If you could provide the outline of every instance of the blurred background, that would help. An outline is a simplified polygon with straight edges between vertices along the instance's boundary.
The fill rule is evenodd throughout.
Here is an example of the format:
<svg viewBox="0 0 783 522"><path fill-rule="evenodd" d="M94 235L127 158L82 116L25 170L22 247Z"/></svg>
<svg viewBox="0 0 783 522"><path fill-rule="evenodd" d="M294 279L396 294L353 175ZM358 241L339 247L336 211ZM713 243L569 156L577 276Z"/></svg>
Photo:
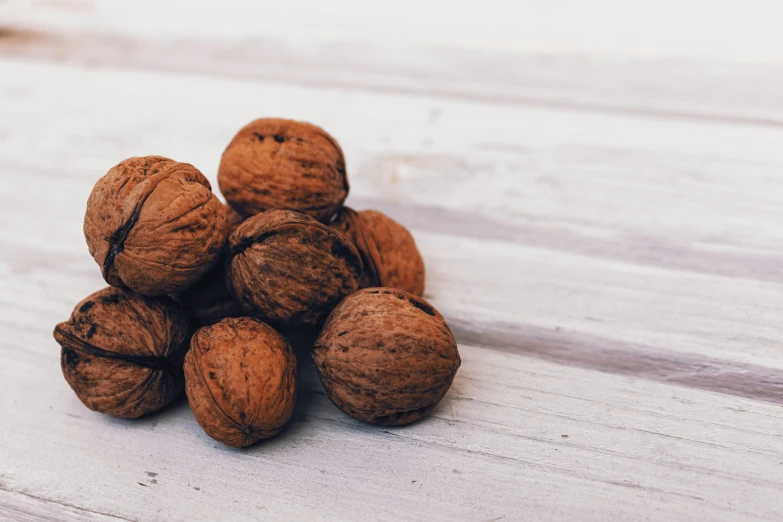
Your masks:
<svg viewBox="0 0 783 522"><path fill-rule="evenodd" d="M218 2L190 2L183 0L2 0L0 14L5 26L26 26L31 28L159 39L193 38L203 41L249 41L271 37L289 41L309 41L382 42L392 45L404 42L449 44L467 48L532 49L555 51L607 51L628 54L643 52L684 54L730 58L780 59L781 39L775 22L782 10L778 2L763 0L709 2L705 0L645 2L641 1L597 0L586 2L575 0L488 0L481 2L457 2L401 0L393 3L369 3L356 0L277 2L230 0ZM361 55L368 50L354 49L352 54Z"/></svg>

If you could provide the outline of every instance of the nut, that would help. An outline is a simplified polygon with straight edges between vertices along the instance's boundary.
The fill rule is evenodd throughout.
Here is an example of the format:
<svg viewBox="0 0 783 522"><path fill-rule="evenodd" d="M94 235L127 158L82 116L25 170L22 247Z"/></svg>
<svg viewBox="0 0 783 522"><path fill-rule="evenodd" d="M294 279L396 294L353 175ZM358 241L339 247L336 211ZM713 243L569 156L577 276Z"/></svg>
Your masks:
<svg viewBox="0 0 783 522"><path fill-rule="evenodd" d="M425 273L424 262L412 236L406 228L379 211L367 210L357 212L347 207L343 207L330 226L350 239L354 244L362 257L364 273L360 283L360 288L375 287L386 287L397 288L421 297L424 290Z"/></svg>
<svg viewBox="0 0 783 522"><path fill-rule="evenodd" d="M322 129L308 123L279 119L259 119L245 126L232 140L223 154L218 173L218 183L223 194L230 205L246 218L264 211L276 209L292 210L307 214L320 221L326 222L340 207L348 195L349 189L342 150L336 140Z"/></svg>
<svg viewBox="0 0 783 522"><path fill-rule="evenodd" d="M157 156L129 158L109 170L95 185L88 201L84 224L84 232L90 253L101 267L104 279L112 286L125 286L140 294L155 296L175 293L183 290L203 276L217 260L227 236L226 218L223 206L212 192L208 181L194 166Z"/></svg>
<svg viewBox="0 0 783 522"><path fill-rule="evenodd" d="M230 255L226 279L229 290L248 315L253 315L279 326L304 325L315 325L321 322L342 299L356 290L362 271L362 264L359 254L348 239L328 227L303 214L291 211L275 210L256 215L246 220L229 239Z"/></svg>
<svg viewBox="0 0 783 522"><path fill-rule="evenodd" d="M124 289L108 287L91 295L77 305L68 321L58 324L54 331L54 337L61 346L61 367L66 380L79 398L90 409L116 417L135 418L164 407L177 397L183 390L182 360L188 347L190 325L184 313L168 298L143 297Z"/></svg>
<svg viewBox="0 0 783 522"><path fill-rule="evenodd" d="M170 296L177 302L197 326L204 326L214 324L227 317L238 317L243 315L242 310L238 302L230 295L226 286L225 275L225 268L226 256L222 256L216 265L201 279L184 291Z"/></svg>
<svg viewBox="0 0 783 522"><path fill-rule="evenodd" d="M336 307L327 320L314 348L313 357L319 375L329 397L338 408L356 419L379 425L401 425L410 423L421 418L441 400L450 386L461 361L455 340L443 317L423 299L401 290L385 288L371 288L362 290L348 297Z"/></svg>
<svg viewBox="0 0 783 522"><path fill-rule="evenodd" d="M209 436L225 444L235 447L243 447L277 434L291 417L295 409L297 390L297 363L291 348L282 336L269 326L258 320L244 317L226 319L214 325L199 329L191 339L191 348L185 359L186 393L197 422Z"/></svg>

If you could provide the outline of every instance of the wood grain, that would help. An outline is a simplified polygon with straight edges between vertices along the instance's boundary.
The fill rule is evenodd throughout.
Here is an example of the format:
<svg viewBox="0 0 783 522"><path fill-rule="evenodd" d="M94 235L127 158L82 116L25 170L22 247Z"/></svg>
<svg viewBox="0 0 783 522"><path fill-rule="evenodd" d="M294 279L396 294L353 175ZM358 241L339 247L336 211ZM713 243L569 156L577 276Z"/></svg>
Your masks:
<svg viewBox="0 0 783 522"><path fill-rule="evenodd" d="M352 185L351 205L379 207L415 230L429 268L428 296L451 320L476 325L559 328L626 343L628 352L675 352L781 369L783 359L776 347L783 338L782 325L769 319L780 315L783 257L777 248L783 232L777 199L782 190L772 167L760 162L781 139L775 131L743 126L698 126L699 137L685 153L675 148L681 137L694 132L694 125L524 109L495 113L495 108L440 101L440 123L427 124L432 102L369 94L365 96L203 79L193 95L189 77L160 77L148 73L75 71L64 66L26 65L11 61L4 66L25 72L2 87L10 92L24 92L12 109L13 130L0 124L0 131L13 136L2 151L4 168L18 181L3 188L13 211L28 214L32 208L56 209L63 218L52 224L30 219L17 225L31 228L18 236L29 256L42 249L38 238L45 234L53 239L46 245L70 259L80 253L83 204L94 180L121 157L154 153L192 162L212 179L222 150L249 110L255 116L270 110L306 114L342 139ZM530 152L522 160L488 150L483 144L513 138ZM70 125L51 128L42 141L34 116L40 104L50 108L52 117ZM330 115L329 107L351 103L357 110L351 122ZM222 101L213 108L192 109L202 96ZM105 108L87 121L81 116L94 102ZM363 108L386 106L389 111L364 114ZM59 93L36 87L57 81ZM622 149L613 154L602 151L612 141ZM35 191L44 179L50 190ZM133 95L133 106L121 103Z"/></svg>
<svg viewBox="0 0 783 522"><path fill-rule="evenodd" d="M670 0L635 5L619 0L594 0L588 4L579 0L560 0L551 4L543 4L538 0L487 0L481 3L453 3L445 10L442 3L416 0L398 0L395 9L378 10L359 0L334 0L326 4L317 0L302 0L296 4L226 0L220 3L195 3L184 0L107 0L100 2L85 0L6 0L0 7L4 23L53 30L66 30L77 33L94 32L129 34L148 40L199 36L239 40L261 34L310 41L337 37L372 42L379 46L391 47L400 42L458 44L463 51L532 48L552 50L587 50L591 52L642 54L665 56L708 56L749 61L780 61L781 36L775 18L780 6L775 0L753 0L749 9L746 0L725 0L717 3L706 0L692 0L686 3ZM738 38L726 38L731 29Z"/></svg>
<svg viewBox="0 0 783 522"><path fill-rule="evenodd" d="M515 106L528 106L592 113L615 114L660 119L743 124L779 128L783 125L783 64L722 61L715 58L667 58L578 52L546 52L531 50L472 51L454 47L409 44L400 48L379 47L371 41L331 38L309 43L282 37L259 38L251 33L245 38L204 39L202 35L152 41L119 31L111 33L49 33L30 30L10 30L0 41L0 55L38 61L64 62L84 66L110 66L182 73L209 74L329 89L345 89L411 96L423 96ZM498 68L496 63L514 63L514 68ZM749 93L749 79L759 79ZM364 49L360 55L351 51L358 47Z"/></svg>
<svg viewBox="0 0 783 522"><path fill-rule="evenodd" d="M389 430L363 425L344 416L325 397L310 366L303 371L307 390L295 420L280 437L238 453L219 445L200 431L185 404L137 422L113 420L85 410L61 380L56 357L16 352L0 371L4 383L24 379L30 388L15 390L1 399L6 421L0 429L5 484L14 491L43 493L48 498L125 518L182 520L197 513L199 518L214 519L230 511L235 518L339 519L347 514L358 519L488 520L505 515L509 519L559 517L592 520L633 518L642 507L649 518L687 520L693 517L775 520L780 517L783 457L779 427L783 420L779 406L572 368L500 352L462 345L463 366L449 395L431 418L407 428ZM78 473L72 458L79 458Z"/></svg>
<svg viewBox="0 0 783 522"><path fill-rule="evenodd" d="M0 520L553 520L780 520L783 515L783 220L779 125L783 119L778 30L757 11L751 16L742 2L678 4L674 22L671 2L632 8L616 0L550 3L491 0L481 7L510 15L489 24L466 4L455 5L446 24L437 24L437 10L417 2L418 27L400 6L382 20L352 1L299 5L310 14L292 21L287 7L238 2L193 6L183 19L179 0L156 2L156 17L138 16L141 3L34 0L0 4L0 141L0 383ZM185 402L136 422L113 420L84 409L62 378L51 330L81 298L104 285L80 232L86 198L96 178L125 157L157 153L194 164L213 181L220 153L238 128L255 117L280 115L314 121L339 138L347 156L352 207L380 209L411 228L428 266L426 297L444 314L458 338L463 364L445 401L425 421L397 430L356 423L329 403L307 357L300 353L304 385L296 417L281 436L240 452L223 447L201 432ZM722 28L728 18L736 21L731 55ZM617 14L618 24L595 17L605 9ZM388 39L408 27L404 41Z"/></svg>
<svg viewBox="0 0 783 522"><path fill-rule="evenodd" d="M123 518L104 514L73 506L66 503L60 503L47 499L21 493L16 493L6 490L0 484L0 521L6 522L51 521L69 520L79 522L84 521L106 522L128 520Z"/></svg>
<svg viewBox="0 0 783 522"><path fill-rule="evenodd" d="M669 1L631 8L620 0L597 0L588 5L568 0L547 7L536 1L491 0L485 3L452 5L445 13L436 2L403 1L380 17L358 0L335 0L326 8L313 0L296 4L250 3L238 0L196 6L183 0L108 1L96 3L79 0L32 0L0 5L5 37L0 37L0 54L99 66L139 67L156 70L214 74L326 88L343 88L593 112L706 122L719 121L778 127L783 123L783 63L780 59L783 39L765 14L779 11L775 0L756 0L751 11L740 1L674 3ZM743 37L726 39L725 23L737 34ZM415 22L408 16L399 16L408 9L416 10ZM155 18L140 14L155 11Z"/></svg>

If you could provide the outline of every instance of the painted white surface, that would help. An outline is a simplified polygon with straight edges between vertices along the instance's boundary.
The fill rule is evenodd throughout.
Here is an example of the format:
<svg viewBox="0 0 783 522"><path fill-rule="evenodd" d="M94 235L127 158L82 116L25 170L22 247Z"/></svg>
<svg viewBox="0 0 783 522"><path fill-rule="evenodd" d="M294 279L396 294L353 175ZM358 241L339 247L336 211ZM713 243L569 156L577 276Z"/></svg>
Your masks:
<svg viewBox="0 0 783 522"><path fill-rule="evenodd" d="M278 437L244 451L227 450L201 432L185 404L135 422L113 420L86 410L63 383L49 332L40 328L27 345L42 347L34 352L23 347L7 349L0 377L13 388L0 399L5 421L0 428L4 488L129 519L172 520L235 518L359 520L488 520L503 516L510 520L556 518L591 520L646 518L662 520L723 519L772 520L780 519L783 449L780 443L781 408L776 405L557 365L517 355L461 345L464 363L447 398L431 417L410 427L389 430L360 424L337 411L323 394L311 368L303 372L312 392L303 396L299 412L287 430Z"/></svg>
<svg viewBox="0 0 783 522"><path fill-rule="evenodd" d="M485 0L481 2L447 2L443 0L398 0L394 4L378 5L358 0L302 0L295 3L262 1L226 0L219 2L192 2L180 0L2 0L0 13L11 23L68 30L131 33L147 38L178 37L208 34L225 38L240 39L259 33L302 40L342 38L396 42L400 41L465 45L472 48L497 49L540 49L563 51L579 49L622 53L692 55L780 62L783 40L777 22L783 12L780 3L774 0L724 0L716 3L707 0L640 2L617 0L595 0L588 2L577 0Z"/></svg>
<svg viewBox="0 0 783 522"><path fill-rule="evenodd" d="M20 22L3 35L2 53L34 59L57 60L82 64L138 67L169 72L192 72L337 89L366 90L482 101L503 106L513 105L534 106L584 112L613 113L708 122L719 121L783 127L783 95L782 52L775 52L770 60L758 60L761 55L755 48L733 58L723 53L703 54L687 48L676 54L642 52L624 37L619 49L605 50L589 45L532 45L536 40L521 28L516 33L526 44L487 48L469 37L471 31L455 31L454 38L430 42L410 38L412 27L391 27L390 34L366 24L353 24L359 31L333 32L334 24L299 21L295 31L275 21L274 12L260 16L244 15L245 2L227 13L223 4L207 4L224 11L210 14L217 24L191 26L198 18L159 14L150 18L145 12L142 22L131 16L100 16L94 11L103 5L116 8L116 2L103 2L89 10L74 12L81 23L77 31L66 23L68 16L54 15L51 9L20 11L32 19L0 11L0 18ZM653 21L657 44L664 46L671 42ZM227 20L242 24L226 33L214 30ZM738 51L745 40L720 38L717 42L729 42ZM539 24L536 17L528 15L520 18ZM767 40L767 49L776 49L773 38ZM691 26L704 27L704 22L691 20ZM160 9L172 4L155 0ZM558 25L547 22L539 25L548 29ZM68 1L59 8L72 12ZM334 16L345 17L346 13L337 9Z"/></svg>
<svg viewBox="0 0 783 522"><path fill-rule="evenodd" d="M584 60L553 65L568 104L482 98L479 83L453 89L454 78L468 78L436 60L423 91L406 65L425 68L416 27L442 27L423 3L408 47L343 54L330 64L355 73L335 86L328 66L320 70L305 59L321 38L344 42L345 36L285 34L284 44L296 60L278 63L250 52L228 66L214 56L198 61L191 42L176 49L185 65L158 55L160 27L176 4L165 1L144 25L125 2L0 2L0 17L29 27L76 31L58 55L59 41L0 39L0 373L0 520L252 520L780 520L783 516L783 290L783 136L775 119L783 113L783 99L762 96L748 71L775 72L775 63L709 62L732 78L730 91L704 94L705 68L688 75L697 85L679 82L671 57L659 69L666 94L660 98L626 87L618 92L623 110L613 108L611 84L628 85L654 62L644 45L665 40L638 28L664 18L666 2L632 11L621 2L596 1L594 13L613 5L617 19L590 18L580 2L515 3L544 22L570 9L562 27L547 32L526 18L519 23L536 45L496 44L514 24L499 21L496 42L476 28L489 72L496 93L515 92L531 77L547 78L549 65L531 60L510 76L507 50L576 47L586 56L612 38L628 44L620 67L601 65L607 76L579 84ZM212 180L223 148L239 126L262 114L311 120L333 133L345 148L351 185L350 206L380 208L412 229L428 265L427 298L447 317L460 343L463 365L449 394L430 419L403 429L376 428L353 421L330 404L309 365L303 371L307 391L289 428L279 437L241 452L221 447L199 429L185 403L136 422L116 421L84 409L62 378L52 330L82 297L104 285L81 237L81 221L90 187L110 166L131 155L162 154L195 164ZM166 37L192 37L207 17L217 21L203 49L215 49L239 35L276 36L272 21L289 15L278 6L262 24L257 4L198 4ZM376 17L338 2L332 11L304 2L310 13L362 27L361 38L388 42L384 32L403 24L404 2L397 13ZM754 43L767 27L751 7L725 1L694 33L708 35L733 15L757 30L736 47L747 58L762 57ZM697 63L704 45L713 60L724 44L717 36L690 46L676 32L695 20L696 2L680 7L670 43L686 63ZM472 20L472 8L457 4L445 22L451 30ZM136 43L125 49L105 37L113 30ZM471 56L469 38L453 56ZM108 42L110 52L91 49L89 43ZM258 60L265 65L251 75L242 72ZM445 46L458 41L430 34ZM585 98L581 84L596 88ZM376 70L366 65L381 55ZM653 99L655 114L643 110Z"/></svg>

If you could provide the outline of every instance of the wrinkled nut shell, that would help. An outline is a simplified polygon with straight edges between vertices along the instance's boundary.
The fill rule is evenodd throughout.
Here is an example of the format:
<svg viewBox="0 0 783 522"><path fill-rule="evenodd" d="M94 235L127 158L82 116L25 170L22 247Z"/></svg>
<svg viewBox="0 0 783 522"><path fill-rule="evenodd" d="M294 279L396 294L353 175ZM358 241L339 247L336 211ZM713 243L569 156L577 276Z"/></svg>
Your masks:
<svg viewBox="0 0 783 522"><path fill-rule="evenodd" d="M347 238L306 215L294 212L276 210L260 214L246 220L229 239L231 259L227 266L227 286L247 314L261 318L280 326L319 324L343 298L357 290L363 264L357 251Z"/></svg>
<svg viewBox="0 0 783 522"><path fill-rule="evenodd" d="M347 237L354 243L362 258L364 271L360 284L360 288L375 287L386 287L397 288L421 297L424 291L425 271L424 262L412 236L406 228L379 211L369 210L357 212L347 207L343 207L330 226Z"/></svg>
<svg viewBox="0 0 783 522"><path fill-rule="evenodd" d="M228 203L244 217L249 217L264 211L277 209L292 210L307 214L320 221L327 221L340 207L348 195L349 189L342 150L335 139L319 127L307 123L281 119L259 119L245 126L232 140L223 154L218 173L219 186Z"/></svg>
<svg viewBox="0 0 783 522"><path fill-rule="evenodd" d="M84 223L84 232L90 253L101 268L104 279L112 286L125 286L140 294L154 296L176 293L183 290L203 276L216 261L227 237L226 213L222 204L212 192L208 181L194 166L157 156L129 158L109 170L96 184L89 198Z"/></svg>
<svg viewBox="0 0 783 522"><path fill-rule="evenodd" d="M55 339L61 346L61 366L65 379L85 406L92 410L122 418L135 418L162 408L176 398L183 390L182 360L188 347L190 325L184 313L170 300L140 296L124 289L109 287L91 295L77 305L68 321L58 324L54 332Z"/></svg>
<svg viewBox="0 0 783 522"><path fill-rule="evenodd" d="M294 413L297 389L297 367L294 355L286 340L272 328L258 320L249 318L228 318L212 326L199 329L191 339L191 348L185 359L186 393L197 422L209 436L229 446L243 447L277 434Z"/></svg>
<svg viewBox="0 0 783 522"><path fill-rule="evenodd" d="M424 300L404 291L386 288L369 288L351 295L336 307L327 320L314 348L313 357L319 375L329 397L342 411L359 420L380 425L401 425L410 423L423 417L443 398L451 384L461 362L454 337L442 316Z"/></svg>

